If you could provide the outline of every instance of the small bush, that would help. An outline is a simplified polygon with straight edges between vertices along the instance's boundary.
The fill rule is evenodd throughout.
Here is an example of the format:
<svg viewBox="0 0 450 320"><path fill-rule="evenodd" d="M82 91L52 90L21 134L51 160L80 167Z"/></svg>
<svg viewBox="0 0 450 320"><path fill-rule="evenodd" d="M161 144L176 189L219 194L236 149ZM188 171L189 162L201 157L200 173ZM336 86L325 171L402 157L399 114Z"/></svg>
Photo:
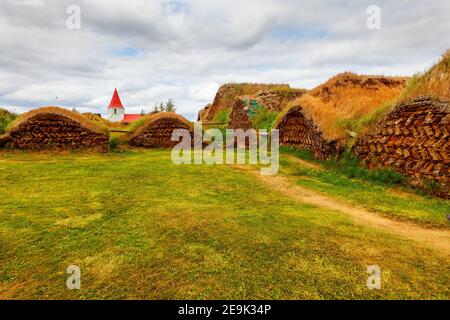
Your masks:
<svg viewBox="0 0 450 320"><path fill-rule="evenodd" d="M17 115L6 110L0 108L0 135L4 134L6 131L8 127L17 117Z"/></svg>
<svg viewBox="0 0 450 320"><path fill-rule="evenodd" d="M116 150L119 144L119 138L116 136L112 136L109 141L109 146L110 150Z"/></svg>

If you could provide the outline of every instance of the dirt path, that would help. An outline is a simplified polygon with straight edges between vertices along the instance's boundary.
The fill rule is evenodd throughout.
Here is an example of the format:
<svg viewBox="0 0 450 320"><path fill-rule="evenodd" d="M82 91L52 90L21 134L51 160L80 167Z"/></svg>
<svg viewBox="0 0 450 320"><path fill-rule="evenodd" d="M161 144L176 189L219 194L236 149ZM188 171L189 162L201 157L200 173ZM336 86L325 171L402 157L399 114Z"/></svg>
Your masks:
<svg viewBox="0 0 450 320"><path fill-rule="evenodd" d="M324 208L339 211L350 216L357 222L372 226L408 239L415 240L450 256L450 232L445 230L425 228L412 223L393 220L371 212L363 208L352 206L299 186L285 177L279 176L264 176L260 175L259 171L249 170L249 167L239 166L239 169L248 172L252 174L271 188L304 203L312 204Z"/></svg>

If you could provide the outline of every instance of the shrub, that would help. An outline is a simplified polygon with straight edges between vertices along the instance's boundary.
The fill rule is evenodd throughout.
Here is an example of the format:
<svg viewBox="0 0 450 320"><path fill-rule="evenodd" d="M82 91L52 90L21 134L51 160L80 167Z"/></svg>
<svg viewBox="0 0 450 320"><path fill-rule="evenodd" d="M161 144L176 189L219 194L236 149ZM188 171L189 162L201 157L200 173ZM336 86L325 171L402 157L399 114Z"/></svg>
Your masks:
<svg viewBox="0 0 450 320"><path fill-rule="evenodd" d="M6 131L9 125L16 119L17 115L6 110L0 108L0 135L4 134Z"/></svg>
<svg viewBox="0 0 450 320"><path fill-rule="evenodd" d="M117 149L117 148L119 144L119 138L116 136L112 136L109 141L109 146L110 150L114 150Z"/></svg>

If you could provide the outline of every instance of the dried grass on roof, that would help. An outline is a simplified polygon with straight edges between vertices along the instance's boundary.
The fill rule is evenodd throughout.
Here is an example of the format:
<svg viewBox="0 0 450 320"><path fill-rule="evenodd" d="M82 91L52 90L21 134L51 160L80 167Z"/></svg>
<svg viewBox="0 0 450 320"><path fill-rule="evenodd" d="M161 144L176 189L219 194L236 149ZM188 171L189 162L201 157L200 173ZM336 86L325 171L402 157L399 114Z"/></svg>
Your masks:
<svg viewBox="0 0 450 320"><path fill-rule="evenodd" d="M187 120L187 119L180 115L173 112L157 112L159 113L150 114L145 116L137 121L136 122L136 126L133 127L134 135L138 135L141 131L145 130L146 127L150 126L157 121L161 119L170 119L180 121L193 130L194 128L193 123Z"/></svg>
<svg viewBox="0 0 450 320"><path fill-rule="evenodd" d="M112 128L116 128L115 129L124 127L124 124L121 122L116 122L108 121L110 120L104 118L99 115L92 113L83 113L82 115L89 119L91 121L97 123L102 127Z"/></svg>
<svg viewBox="0 0 450 320"><path fill-rule="evenodd" d="M407 78L399 77L367 76L363 76L350 73L343 73L332 78L324 84L312 90L308 93L288 104L288 108L300 106L308 117L314 121L327 140L336 140L344 144L348 136L349 128L342 125L345 121L349 122L356 121L371 114L388 103L394 101L400 96L404 89ZM286 113L284 112L280 116L280 118Z"/></svg>
<svg viewBox="0 0 450 320"><path fill-rule="evenodd" d="M450 50L447 50L440 61L424 74L419 74L412 78L408 85L404 95L404 99L412 99L422 97L429 97L436 100L445 101L450 101Z"/></svg>
<svg viewBox="0 0 450 320"><path fill-rule="evenodd" d="M106 152L108 151L109 132L107 128L99 125L89 120L83 115L57 107L45 107L28 112L23 115L16 121L12 124L5 137L2 137L1 145L7 145L14 149L43 150L91 149Z"/></svg>
<svg viewBox="0 0 450 320"><path fill-rule="evenodd" d="M95 132L108 134L109 131L107 127L94 122L90 120L86 117L81 114L59 107L50 106L36 109L23 114L16 119L12 124L9 130L9 132L16 130L21 124L34 117L38 115L47 114L53 114L63 116L80 123L83 126Z"/></svg>
<svg viewBox="0 0 450 320"><path fill-rule="evenodd" d="M193 134L194 128L193 124L180 115L170 112L160 112L160 113L149 115L138 121L131 137L129 143L134 146L150 148L167 148L172 147L179 143L170 140L174 129L185 129Z"/></svg>

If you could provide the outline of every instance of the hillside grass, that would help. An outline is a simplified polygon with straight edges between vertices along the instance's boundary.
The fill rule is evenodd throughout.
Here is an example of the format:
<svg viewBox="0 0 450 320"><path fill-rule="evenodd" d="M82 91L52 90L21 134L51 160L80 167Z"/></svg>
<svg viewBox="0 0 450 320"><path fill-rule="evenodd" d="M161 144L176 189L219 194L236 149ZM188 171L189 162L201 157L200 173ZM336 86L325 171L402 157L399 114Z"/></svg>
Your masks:
<svg viewBox="0 0 450 320"><path fill-rule="evenodd" d="M305 94L308 90L305 89L293 88L290 87L285 85L283 86L284 85L280 86L275 86L270 88L269 91L281 96L281 97L289 99L290 98L296 95L303 94Z"/></svg>
<svg viewBox="0 0 450 320"><path fill-rule="evenodd" d="M450 224L446 217L450 211L450 201L429 196L417 190L412 189L407 186L405 177L391 169L381 169L369 170L354 156L348 155L338 160L314 160L310 152L282 146L282 153L319 165L319 168L312 168L301 164L288 157L283 157L282 163L283 173L290 176L297 176L297 183L302 186L336 198L381 214L388 217L417 223L424 226L442 228L450 228Z"/></svg>
<svg viewBox="0 0 450 320"><path fill-rule="evenodd" d="M372 125L395 104L403 92L406 82L406 78L396 77L370 76L357 75L352 73L343 73L332 78L325 83L315 88L301 97L290 102L287 107L301 106L305 113L310 117L323 133L324 137L328 140L338 140L342 146L347 144L349 131L359 133L363 133L367 131L367 127ZM391 81L391 85L386 85L385 81Z"/></svg>
<svg viewBox="0 0 450 320"><path fill-rule="evenodd" d="M230 120L231 110L229 109L223 109L225 110L220 110L216 116L215 116L213 120L214 122L218 122L226 124L228 124Z"/></svg>
<svg viewBox="0 0 450 320"><path fill-rule="evenodd" d="M252 120L253 126L256 130L264 129L270 132L271 129L273 128L276 121L280 113L276 111L271 111L266 108L262 106L256 112Z"/></svg>
<svg viewBox="0 0 450 320"><path fill-rule="evenodd" d="M407 87L403 95L403 99L412 99L425 96L444 101L450 101L450 50L448 50L442 57L440 61L426 72L422 74L420 73L416 74L408 83Z"/></svg>
<svg viewBox="0 0 450 320"><path fill-rule="evenodd" d="M70 152L59 154L50 153L0 152L0 266L0 298L5 299L315 299L450 299L449 257L410 241L356 223L341 213L297 202L261 184L257 178L231 166L173 165L168 150L129 150L104 154ZM407 209L441 212L443 208L434 200L418 196L400 203L403 195L392 194L386 200L378 193L380 189L387 195L389 191L376 185L354 182L331 174L327 180L318 172L304 171L298 183L306 185L306 176L313 188L342 197L345 191L359 193L352 195L352 201L365 203L367 199L361 196L370 192L386 205L392 201L393 210ZM368 265L378 264L382 271L382 289L370 291L366 286ZM66 290L67 267L73 264L81 267L81 290ZM283 170L303 170L284 155L282 159Z"/></svg>
<svg viewBox="0 0 450 320"><path fill-rule="evenodd" d="M376 127L377 122L395 106L399 99L394 99L394 100L382 103L379 107L365 115L361 116L357 116L345 118L337 118L336 123L337 127L342 129L346 132L353 132L359 135L363 135L368 133Z"/></svg>

